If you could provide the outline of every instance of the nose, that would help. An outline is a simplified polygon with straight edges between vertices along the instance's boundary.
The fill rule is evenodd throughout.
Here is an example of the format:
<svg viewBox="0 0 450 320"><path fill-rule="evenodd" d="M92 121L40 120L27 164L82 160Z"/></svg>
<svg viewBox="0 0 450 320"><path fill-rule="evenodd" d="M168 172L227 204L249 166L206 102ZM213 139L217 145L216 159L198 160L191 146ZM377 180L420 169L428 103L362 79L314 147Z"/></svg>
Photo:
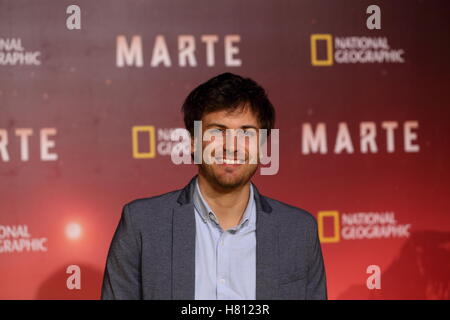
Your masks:
<svg viewBox="0 0 450 320"><path fill-rule="evenodd" d="M224 140L223 147L224 156L228 159L232 159L245 160L245 150L243 145L239 145L238 140L238 135L233 133L233 135Z"/></svg>

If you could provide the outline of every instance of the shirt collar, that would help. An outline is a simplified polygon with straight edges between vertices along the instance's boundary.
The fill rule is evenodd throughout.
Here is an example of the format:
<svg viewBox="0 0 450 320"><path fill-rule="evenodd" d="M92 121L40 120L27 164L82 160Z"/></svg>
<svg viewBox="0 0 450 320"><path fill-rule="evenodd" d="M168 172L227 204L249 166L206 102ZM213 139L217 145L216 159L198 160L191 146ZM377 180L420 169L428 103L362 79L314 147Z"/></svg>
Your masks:
<svg viewBox="0 0 450 320"><path fill-rule="evenodd" d="M197 176L195 183L195 187L193 197L193 202L196 209L200 215L205 223L208 219L214 221L218 226L219 222L217 217L214 213L201 193ZM254 221L255 203L254 196L253 185L254 184L250 183L250 189L249 200L248 202L242 218L239 224L235 227L230 229L236 231L242 227L246 223L253 225L255 224Z"/></svg>

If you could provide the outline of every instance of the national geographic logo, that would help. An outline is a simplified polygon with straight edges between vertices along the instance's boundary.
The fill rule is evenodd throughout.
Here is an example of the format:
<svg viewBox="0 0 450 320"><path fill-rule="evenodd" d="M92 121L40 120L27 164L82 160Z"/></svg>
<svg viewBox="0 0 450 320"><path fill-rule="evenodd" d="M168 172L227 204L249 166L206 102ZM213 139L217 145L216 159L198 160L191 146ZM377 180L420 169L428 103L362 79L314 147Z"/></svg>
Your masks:
<svg viewBox="0 0 450 320"><path fill-rule="evenodd" d="M155 146L156 142L155 135L155 126L132 126L132 154L134 159L147 159L155 157ZM147 150L143 151L139 148L140 142L139 144L140 139L143 134L147 135L148 146Z"/></svg>
<svg viewBox="0 0 450 320"><path fill-rule="evenodd" d="M325 243L334 243L340 241L340 226L339 211L319 211L317 220L318 224L318 229L320 242ZM332 235L325 235L325 224L324 222L326 218L331 219L331 223L333 231Z"/></svg>
<svg viewBox="0 0 450 320"><path fill-rule="evenodd" d="M0 254L7 253L39 252L47 252L48 248L46 246L46 242L49 240L45 237L34 237L30 234L29 230L28 225L0 225Z"/></svg>
<svg viewBox="0 0 450 320"><path fill-rule="evenodd" d="M41 65L40 57L42 53L39 51L27 51L25 47L23 46L21 38L0 38L0 66L37 66Z"/></svg>
<svg viewBox="0 0 450 320"><path fill-rule="evenodd" d="M373 63L404 63L405 61L403 57L404 49L391 49L387 37L368 37L364 36L360 37L356 36L344 37L334 37L330 34L311 34L310 38L311 56L311 64L314 66L332 66L335 62L336 64Z"/></svg>
<svg viewBox="0 0 450 320"><path fill-rule="evenodd" d="M311 61L312 65L317 66L329 66L333 65L333 54L332 39L332 35L328 34L312 34L311 37ZM318 41L325 41L326 49L326 54L325 58L319 59L318 56L318 46L317 48Z"/></svg>
<svg viewBox="0 0 450 320"><path fill-rule="evenodd" d="M321 243L336 243L341 241L341 239L346 240L376 239L387 238L408 238L411 224L398 224L394 212L368 212L346 213L339 214L339 211L320 211L317 217L319 238Z"/></svg>
<svg viewBox="0 0 450 320"><path fill-rule="evenodd" d="M156 155L170 156L173 148L175 144L180 143L171 138L172 132L179 128L156 128L152 125L144 125L140 126L132 126L132 155L134 159L151 159L156 157Z"/></svg>

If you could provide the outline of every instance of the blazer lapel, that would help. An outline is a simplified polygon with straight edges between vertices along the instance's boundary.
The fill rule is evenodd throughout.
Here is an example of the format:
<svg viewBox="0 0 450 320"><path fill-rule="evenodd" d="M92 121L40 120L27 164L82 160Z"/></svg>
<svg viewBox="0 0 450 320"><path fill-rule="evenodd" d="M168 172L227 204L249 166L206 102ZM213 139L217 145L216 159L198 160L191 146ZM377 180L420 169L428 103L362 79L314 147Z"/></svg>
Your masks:
<svg viewBox="0 0 450 320"><path fill-rule="evenodd" d="M191 202L195 176L191 181L181 192L177 201L180 205L173 210L172 257L172 298L175 300L195 300L195 236L196 230L193 201Z"/></svg>
<svg viewBox="0 0 450 320"><path fill-rule="evenodd" d="M256 228L256 300L272 300L278 298L278 272L279 268L278 251L278 229L276 224L275 215L271 207L268 203L255 187L255 191L254 195L255 199L257 215Z"/></svg>

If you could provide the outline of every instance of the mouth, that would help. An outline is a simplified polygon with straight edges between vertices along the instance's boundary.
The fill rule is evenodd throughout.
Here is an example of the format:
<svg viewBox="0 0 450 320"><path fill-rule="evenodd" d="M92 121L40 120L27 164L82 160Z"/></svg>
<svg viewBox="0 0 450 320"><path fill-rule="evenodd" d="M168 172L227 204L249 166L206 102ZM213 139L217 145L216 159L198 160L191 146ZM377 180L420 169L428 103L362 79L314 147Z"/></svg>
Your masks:
<svg viewBox="0 0 450 320"><path fill-rule="evenodd" d="M218 165L233 166L238 166L244 164L245 164L245 160L235 159L234 159L216 158L214 159L219 163L217 163Z"/></svg>

